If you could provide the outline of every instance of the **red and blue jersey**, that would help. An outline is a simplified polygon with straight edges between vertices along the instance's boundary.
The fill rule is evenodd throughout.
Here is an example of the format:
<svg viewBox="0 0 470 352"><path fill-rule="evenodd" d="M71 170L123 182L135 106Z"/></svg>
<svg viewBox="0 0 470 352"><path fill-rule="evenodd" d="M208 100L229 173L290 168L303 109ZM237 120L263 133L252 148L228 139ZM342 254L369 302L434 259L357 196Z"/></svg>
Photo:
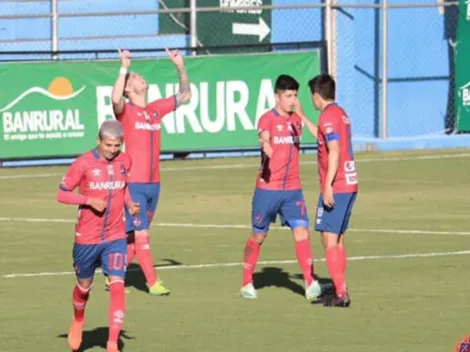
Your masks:
<svg viewBox="0 0 470 352"><path fill-rule="evenodd" d="M299 171L299 155L302 131L302 125L300 117L294 113L287 116L281 116L274 108L264 114L260 119L258 123L258 133L265 131L270 132L270 144L273 151L272 157L268 158L262 151L261 167L257 178L256 187L260 189L273 190L298 190L302 188Z"/></svg>
<svg viewBox="0 0 470 352"><path fill-rule="evenodd" d="M137 106L131 103L125 103L122 113L115 117L122 123L124 130L124 140L126 153L131 157L132 162L131 175L129 181L131 183L156 183L160 182L160 164L161 142L161 123L164 116L176 109L177 105L175 95L169 98L157 100L142 107Z"/></svg>
<svg viewBox="0 0 470 352"><path fill-rule="evenodd" d="M127 179L131 166L131 160L129 156L122 152L113 160L109 161L101 157L95 149L77 158L64 176L60 185L60 191L72 192L78 187L79 194L84 200L79 207L77 220L75 228L75 243L80 244L97 244L126 238L125 219L124 210L126 194ZM98 198L106 201L108 207L100 214L85 203L88 198Z"/></svg>
<svg viewBox="0 0 470 352"><path fill-rule="evenodd" d="M351 123L344 110L336 104L329 104L322 112L319 117L318 126L318 169L320 181L321 191L323 193L325 185L328 166L328 148L327 143L331 141L338 141L339 145L339 163L337 173L333 185L333 193L350 193L357 192L358 188L358 176L356 171L351 139Z"/></svg>

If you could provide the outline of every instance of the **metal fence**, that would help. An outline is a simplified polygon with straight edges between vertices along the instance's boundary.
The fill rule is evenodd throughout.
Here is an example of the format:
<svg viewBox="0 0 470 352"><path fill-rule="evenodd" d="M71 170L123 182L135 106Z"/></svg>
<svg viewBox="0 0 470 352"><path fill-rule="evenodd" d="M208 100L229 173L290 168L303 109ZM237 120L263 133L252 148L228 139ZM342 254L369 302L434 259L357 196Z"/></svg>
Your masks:
<svg viewBox="0 0 470 352"><path fill-rule="evenodd" d="M347 0L301 1L252 0L246 1L224 0L162 0L134 2L132 8L122 8L119 0L114 8L102 8L93 3L70 0L18 0L5 7L8 2L2 2L0 34L5 33L0 40L1 50L0 57L3 61L35 59L48 60L117 58L116 48L119 41L140 56L164 55L163 46L179 47L186 55L206 55L238 52L259 52L326 47L324 68L337 78L340 102L357 118L356 135L372 138L409 137L445 132L453 133L455 120L454 65L454 48L456 40L456 24L459 17L457 1L431 1L391 3L387 0L371 0L367 4ZM145 22L146 32L138 30ZM45 26L50 30L42 36Z"/></svg>

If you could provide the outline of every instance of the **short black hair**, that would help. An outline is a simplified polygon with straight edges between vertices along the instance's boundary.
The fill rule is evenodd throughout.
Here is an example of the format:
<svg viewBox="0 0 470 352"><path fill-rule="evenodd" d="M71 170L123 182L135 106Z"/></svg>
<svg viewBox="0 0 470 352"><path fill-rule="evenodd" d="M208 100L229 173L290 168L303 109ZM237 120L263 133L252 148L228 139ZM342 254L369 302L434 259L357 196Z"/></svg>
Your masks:
<svg viewBox="0 0 470 352"><path fill-rule="evenodd" d="M276 93L280 91L291 90L298 91L299 89L299 83L293 77L288 75L283 74L279 76L278 77L275 83L275 91Z"/></svg>
<svg viewBox="0 0 470 352"><path fill-rule="evenodd" d="M317 92L323 99L328 100L335 100L336 92L336 84L334 78L327 74L322 74L317 76L316 76L309 81L308 84L312 95Z"/></svg>

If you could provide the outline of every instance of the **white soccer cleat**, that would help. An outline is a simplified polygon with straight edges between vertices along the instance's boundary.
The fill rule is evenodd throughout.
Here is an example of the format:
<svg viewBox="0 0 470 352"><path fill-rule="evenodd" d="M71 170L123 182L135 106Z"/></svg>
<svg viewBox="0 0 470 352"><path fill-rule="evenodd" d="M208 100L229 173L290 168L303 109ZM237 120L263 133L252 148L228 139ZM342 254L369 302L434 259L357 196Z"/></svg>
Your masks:
<svg viewBox="0 0 470 352"><path fill-rule="evenodd" d="M254 287L252 283L249 283L241 288L240 292L240 296L243 298L248 299L257 299L257 292Z"/></svg>
<svg viewBox="0 0 470 352"><path fill-rule="evenodd" d="M318 280L314 280L305 290L305 296L308 301L313 301L317 299L321 296L322 292L322 290Z"/></svg>

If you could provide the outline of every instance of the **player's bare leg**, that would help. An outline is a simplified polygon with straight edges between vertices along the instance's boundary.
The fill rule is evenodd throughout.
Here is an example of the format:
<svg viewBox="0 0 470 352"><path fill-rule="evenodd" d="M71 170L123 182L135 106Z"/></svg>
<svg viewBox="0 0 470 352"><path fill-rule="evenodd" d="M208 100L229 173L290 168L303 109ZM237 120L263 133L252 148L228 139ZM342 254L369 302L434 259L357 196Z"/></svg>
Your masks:
<svg viewBox="0 0 470 352"><path fill-rule="evenodd" d="M91 289L93 281L93 277L89 279L78 279L73 291L73 304L74 314L72 323L69 329L67 341L69 346L72 350L78 350L82 342L83 329L84 325L84 317L86 305L89 297L89 293Z"/></svg>
<svg viewBox="0 0 470 352"><path fill-rule="evenodd" d="M140 230L135 232L135 247L136 255L138 259L140 266L143 272L146 279L146 283L150 294L160 296L168 295L171 292L163 285L163 281L158 279L157 274L154 267L149 241L149 234L148 230Z"/></svg>
<svg viewBox="0 0 470 352"><path fill-rule="evenodd" d="M241 298L252 299L257 299L257 293L253 285L253 276L259 256L261 246L268 234L262 233L252 233L247 242L244 248L244 263L243 272L242 287L240 291Z"/></svg>
<svg viewBox="0 0 470 352"><path fill-rule="evenodd" d="M322 292L320 284L315 278L313 262L313 257L311 247L309 231L306 227L297 227L293 229L293 233L295 241L295 248L297 260L301 269L305 283L305 296L307 300L312 301L318 299Z"/></svg>
<svg viewBox="0 0 470 352"><path fill-rule="evenodd" d="M116 276L109 276L109 289L110 295L109 316L109 335L107 345L107 352L119 352L118 347L118 341L124 320L126 307L125 304L125 299L124 278Z"/></svg>
<svg viewBox="0 0 470 352"><path fill-rule="evenodd" d="M336 296L329 302L325 305L331 306L348 307L350 304L350 298L347 289L345 280L346 260L346 253L344 247L344 234L339 235L326 232L322 232L322 241L325 247L326 258L327 266L335 288Z"/></svg>

